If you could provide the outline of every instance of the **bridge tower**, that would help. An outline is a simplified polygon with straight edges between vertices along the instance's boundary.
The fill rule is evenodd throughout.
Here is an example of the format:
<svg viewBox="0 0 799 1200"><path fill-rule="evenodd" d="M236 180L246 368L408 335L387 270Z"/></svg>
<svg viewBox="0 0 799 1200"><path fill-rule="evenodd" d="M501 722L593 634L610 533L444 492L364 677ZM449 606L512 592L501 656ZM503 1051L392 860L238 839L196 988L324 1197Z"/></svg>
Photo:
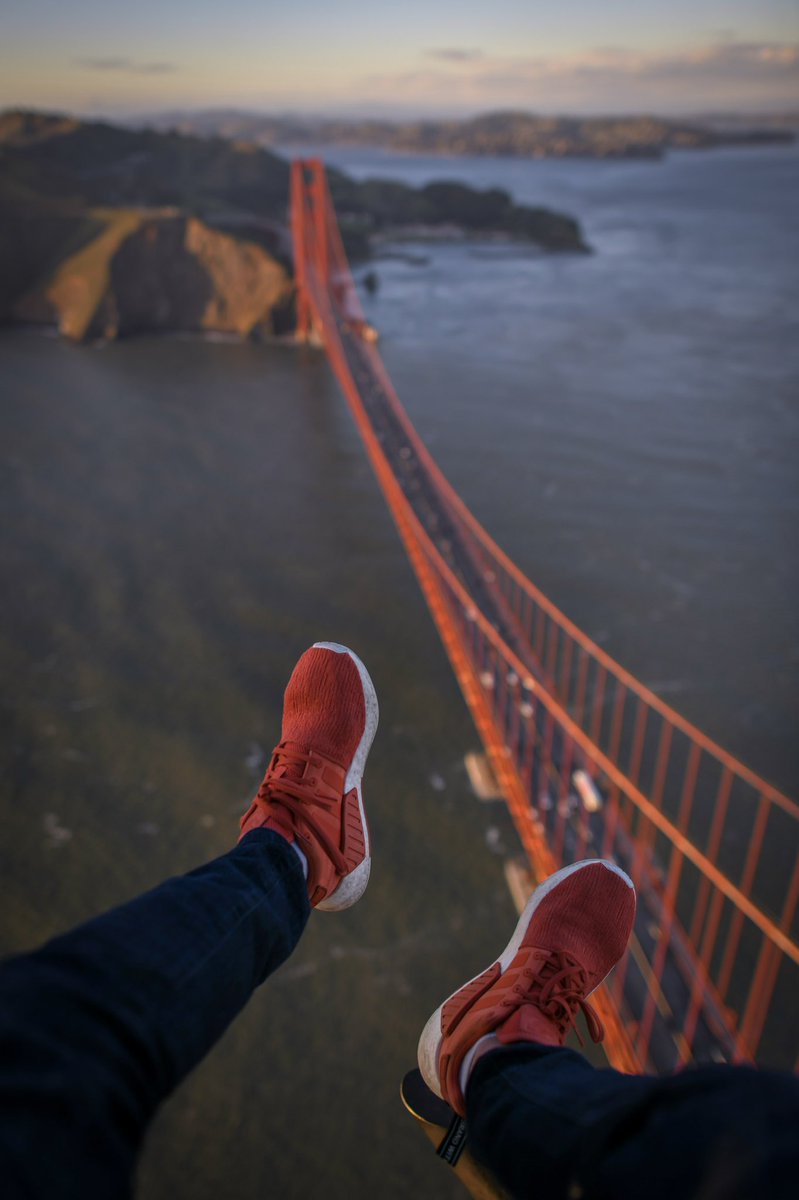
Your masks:
<svg viewBox="0 0 799 1200"><path fill-rule="evenodd" d="M312 298L312 289L324 293L330 285L330 263L328 229L330 205L324 165L320 159L292 160L290 187L290 219L295 269L297 318L296 325L297 340L322 339L322 326L315 318L318 309L319 297L315 304ZM309 269L311 261L314 267L313 281Z"/></svg>

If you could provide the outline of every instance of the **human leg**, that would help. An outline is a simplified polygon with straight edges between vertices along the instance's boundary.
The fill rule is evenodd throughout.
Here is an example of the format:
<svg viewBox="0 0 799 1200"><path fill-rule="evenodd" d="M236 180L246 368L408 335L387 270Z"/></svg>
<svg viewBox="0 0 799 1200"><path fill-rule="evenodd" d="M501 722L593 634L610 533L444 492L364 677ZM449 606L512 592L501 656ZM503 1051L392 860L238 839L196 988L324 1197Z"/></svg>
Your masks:
<svg viewBox="0 0 799 1200"><path fill-rule="evenodd" d="M247 1001L252 992L293 950L310 912L301 862L286 840L275 832L259 829L240 842L231 852L185 876L176 878L48 943L36 952L10 960L0 970L0 1158L6 1195L112 1197L127 1195L137 1151L156 1108L213 1045Z"/></svg>
<svg viewBox="0 0 799 1200"><path fill-rule="evenodd" d="M377 699L363 664L345 647L323 642L302 655L286 690L281 737L257 796L243 818L240 842L232 851L204 867L165 884L0 969L0 1177L8 1196L116 1198L128 1195L136 1154L148 1123L160 1102L212 1046L258 985L294 948L312 907L339 909L354 903L365 889L369 872L369 844L360 781L377 723Z"/></svg>
<svg viewBox="0 0 799 1200"><path fill-rule="evenodd" d="M791 1075L723 1064L690 1068L664 1078L625 1075L609 1068L597 1070L581 1055L567 1048L529 1044L499 1048L479 1059L469 1079L465 1098L471 1148L513 1197L580 1200L664 1200L706 1198L717 1200L793 1200L799 1175L799 1082Z"/></svg>
<svg viewBox="0 0 799 1200"><path fill-rule="evenodd" d="M602 1027L586 999L624 952L636 911L631 880L613 864L594 861L571 865L545 882L532 896L505 951L492 966L457 991L430 1017L419 1044L419 1062L427 1084L468 1119L472 1149L513 1196L550 1200L617 1200L705 1197L720 1200L794 1195L798 1168L795 1131L799 1124L799 1085L792 1076L721 1066L693 1069L665 1079L624 1075L611 1069L598 1070L562 1043L579 1010L584 1012L592 1039L601 1041Z"/></svg>

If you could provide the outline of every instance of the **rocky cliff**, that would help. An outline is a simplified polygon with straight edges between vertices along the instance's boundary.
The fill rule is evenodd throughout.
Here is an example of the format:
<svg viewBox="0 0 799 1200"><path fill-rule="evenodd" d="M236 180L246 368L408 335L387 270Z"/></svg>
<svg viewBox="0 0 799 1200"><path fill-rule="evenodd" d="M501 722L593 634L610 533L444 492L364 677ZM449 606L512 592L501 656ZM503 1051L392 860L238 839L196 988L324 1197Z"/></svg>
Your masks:
<svg viewBox="0 0 799 1200"><path fill-rule="evenodd" d="M198 219L170 213L112 212L94 214L105 226L95 239L62 261L51 277L25 294L13 307L12 314L19 321L55 324L63 335L75 340L159 331L223 331L246 337L255 332L286 333L293 326L293 285L286 269L257 244L233 238L210 228Z"/></svg>

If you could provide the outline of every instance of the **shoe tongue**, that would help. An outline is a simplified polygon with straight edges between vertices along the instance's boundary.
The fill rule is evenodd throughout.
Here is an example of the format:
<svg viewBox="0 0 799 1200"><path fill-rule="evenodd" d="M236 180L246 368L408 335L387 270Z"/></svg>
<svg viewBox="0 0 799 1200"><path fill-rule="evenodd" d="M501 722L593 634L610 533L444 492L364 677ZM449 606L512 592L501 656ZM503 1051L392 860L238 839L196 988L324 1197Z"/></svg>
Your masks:
<svg viewBox="0 0 799 1200"><path fill-rule="evenodd" d="M533 1004L524 1004L514 1011L508 1019L497 1029L496 1034L499 1041L504 1044L529 1041L549 1045L561 1045L562 1041L557 1027Z"/></svg>

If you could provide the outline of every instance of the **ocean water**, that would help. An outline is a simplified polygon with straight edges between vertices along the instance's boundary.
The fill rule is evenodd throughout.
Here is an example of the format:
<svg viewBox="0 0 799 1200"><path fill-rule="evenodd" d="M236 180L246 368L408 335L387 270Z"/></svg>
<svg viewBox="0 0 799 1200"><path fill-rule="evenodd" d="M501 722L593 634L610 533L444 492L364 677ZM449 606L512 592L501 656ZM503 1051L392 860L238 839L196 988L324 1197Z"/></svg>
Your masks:
<svg viewBox="0 0 799 1200"><path fill-rule="evenodd" d="M520 202L546 205L578 216L594 253L590 258L546 256L503 244L396 245L377 266L381 290L366 302L367 315L381 331L381 350L401 397L448 476L502 547L545 592L625 666L765 777L795 795L798 758L799 632L797 537L799 510L799 322L795 297L799 273L799 150L780 148L673 154L660 163L438 158L342 148L318 152L359 179L374 174L418 185L440 177L505 188Z"/></svg>
<svg viewBox="0 0 799 1200"><path fill-rule="evenodd" d="M0 669L4 680L0 750L0 861L4 882L0 951L17 951L226 848L277 734L282 690L297 654L318 638L349 642L371 667L381 701L381 723L365 782L375 846L373 879L364 901L343 916L315 914L299 948L157 1119L142 1163L140 1196L231 1196L454 1197L461 1194L402 1111L396 1093L427 1015L457 984L490 963L514 919L501 867L516 843L502 807L472 800L461 760L477 740L354 428L322 355L314 350L147 337L101 348L70 346L31 332L0 333ZM796 199L799 157L792 148L672 156L661 164L432 159L345 150L324 153L359 176L377 173L416 182L445 177L509 187L519 199L566 209L582 219L593 256L551 257L499 242L389 245L375 265L381 288L364 302L399 394L439 463L492 535L551 597L626 666L764 776L794 794L797 762L797 460Z"/></svg>

